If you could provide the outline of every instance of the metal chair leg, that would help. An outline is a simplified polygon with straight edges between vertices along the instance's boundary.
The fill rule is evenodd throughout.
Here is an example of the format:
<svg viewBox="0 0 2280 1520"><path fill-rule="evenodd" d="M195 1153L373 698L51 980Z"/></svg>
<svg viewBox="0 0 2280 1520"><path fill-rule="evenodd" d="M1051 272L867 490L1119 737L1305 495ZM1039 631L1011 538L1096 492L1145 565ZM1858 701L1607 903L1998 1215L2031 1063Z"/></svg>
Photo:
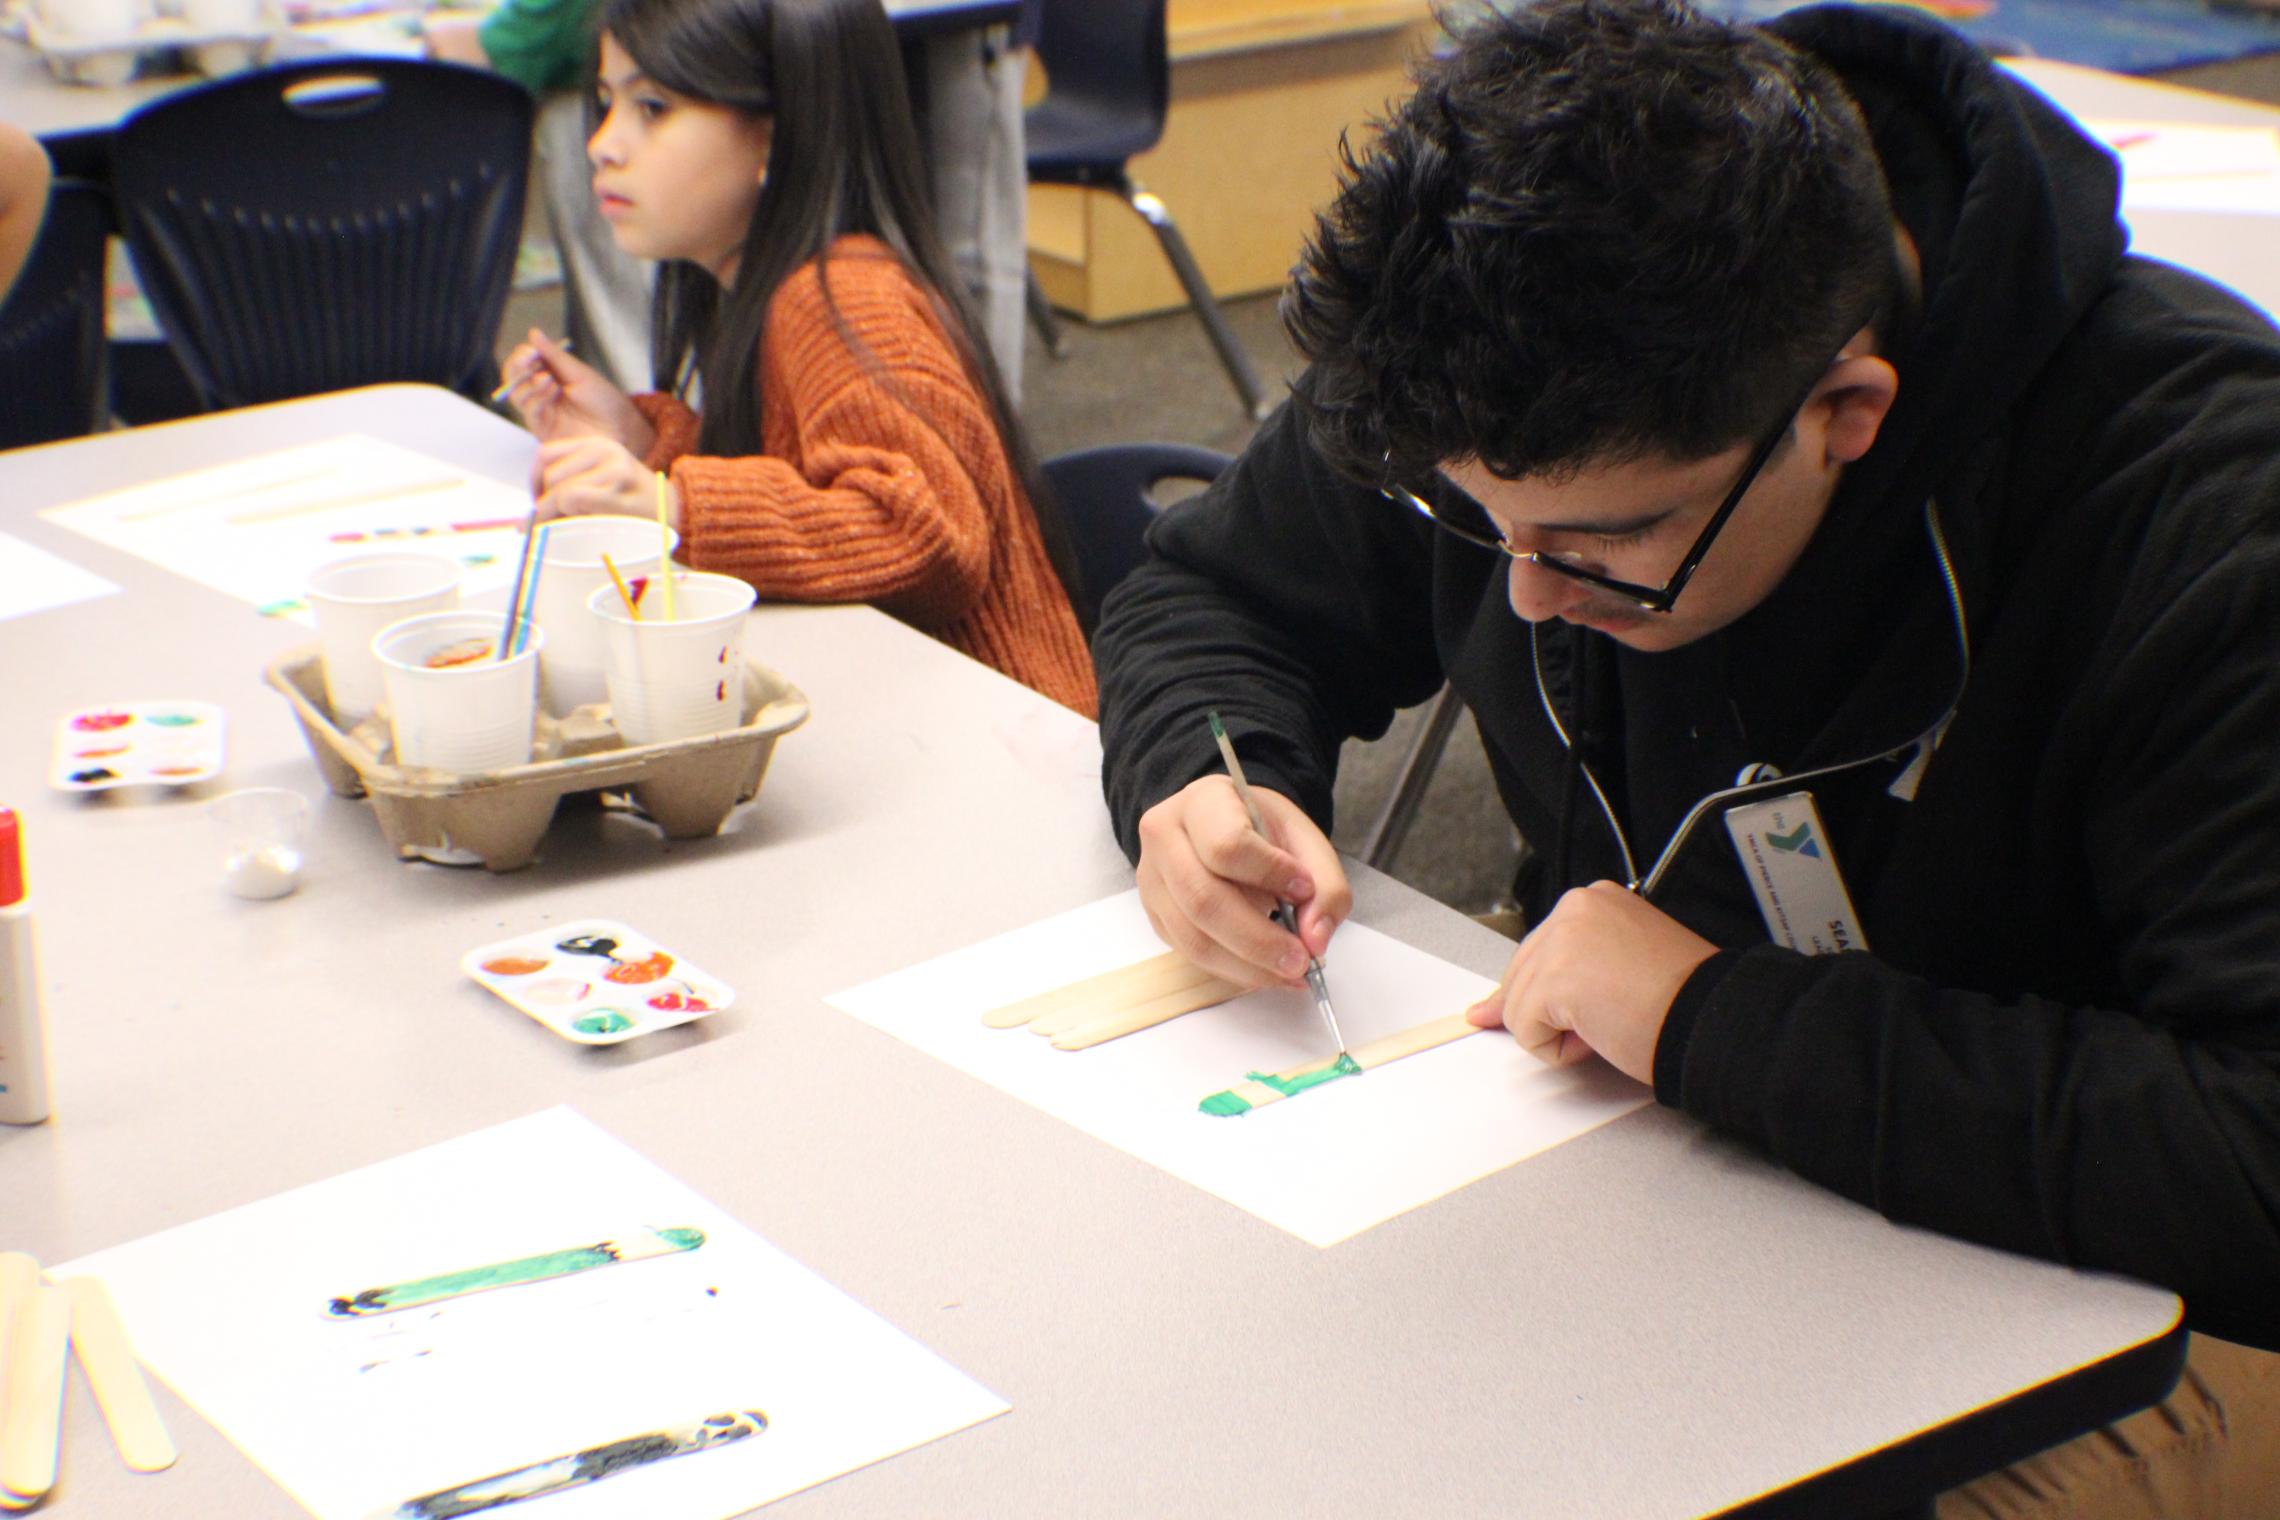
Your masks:
<svg viewBox="0 0 2280 1520"><path fill-rule="evenodd" d="M1219 306L1177 227L1160 199L1133 184L1126 189L1127 202L1150 225L1205 328L1249 416L1261 420L1272 410L1249 356L1227 324Z"/></svg>
<svg viewBox="0 0 2280 1520"><path fill-rule="evenodd" d="M1404 840L1419 809L1445 745L1465 705L1446 684L1435 699L1422 728L1403 759L1390 794L1367 831L1358 854L1371 867L1386 871Z"/></svg>
<svg viewBox="0 0 2280 1520"><path fill-rule="evenodd" d="M1066 343L1058 321L1037 280L1033 271L1025 270L1025 302L1029 320L1051 356L1056 359L1066 358Z"/></svg>

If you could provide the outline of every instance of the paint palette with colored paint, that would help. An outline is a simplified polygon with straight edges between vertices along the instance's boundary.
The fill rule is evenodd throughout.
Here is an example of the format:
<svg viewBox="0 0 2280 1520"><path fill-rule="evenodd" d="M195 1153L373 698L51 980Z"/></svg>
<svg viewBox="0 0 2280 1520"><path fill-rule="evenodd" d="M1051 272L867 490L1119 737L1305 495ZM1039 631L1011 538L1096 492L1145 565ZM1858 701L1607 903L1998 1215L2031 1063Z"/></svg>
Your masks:
<svg viewBox="0 0 2280 1520"><path fill-rule="evenodd" d="M563 924L468 951L460 964L468 976L568 1040L588 1044L612 1044L699 1018L731 1005L733 989L618 921L590 920Z"/></svg>
<svg viewBox="0 0 2280 1520"><path fill-rule="evenodd" d="M222 770L226 745L223 709L213 704L193 701L149 701L105 705L66 713L57 723L50 785L66 791L97 791L130 785L184 786L211 778Z"/></svg>

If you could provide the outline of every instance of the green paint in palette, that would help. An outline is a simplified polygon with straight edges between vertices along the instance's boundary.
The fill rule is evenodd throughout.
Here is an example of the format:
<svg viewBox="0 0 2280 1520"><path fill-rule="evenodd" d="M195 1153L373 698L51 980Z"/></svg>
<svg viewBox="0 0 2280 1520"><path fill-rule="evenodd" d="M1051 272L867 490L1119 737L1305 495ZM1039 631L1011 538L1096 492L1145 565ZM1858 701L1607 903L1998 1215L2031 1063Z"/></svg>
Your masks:
<svg viewBox="0 0 2280 1520"><path fill-rule="evenodd" d="M377 1315L488 1290L547 1280L621 1262L679 1253L699 1248L707 1239L699 1228L677 1227L537 1255L367 1290L330 1300L329 1314L344 1318Z"/></svg>

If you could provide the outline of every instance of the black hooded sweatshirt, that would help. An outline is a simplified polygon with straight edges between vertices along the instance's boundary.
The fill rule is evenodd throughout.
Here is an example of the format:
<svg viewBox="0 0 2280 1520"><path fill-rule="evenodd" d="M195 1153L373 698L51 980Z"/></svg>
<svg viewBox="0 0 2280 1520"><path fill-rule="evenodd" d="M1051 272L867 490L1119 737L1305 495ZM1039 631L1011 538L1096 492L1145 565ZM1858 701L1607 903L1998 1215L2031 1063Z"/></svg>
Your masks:
<svg viewBox="0 0 2280 1520"><path fill-rule="evenodd" d="M1502 557L1458 542L1327 468L1286 406L1211 491L1158 520L1151 559L1109 599L1096 640L1109 807L1130 856L1141 812L1218 765L1203 714L1216 706L1239 734L1248 771L1328 825L1339 742L1377 734L1447 677L1473 712L1510 818L1537 848L1524 903L1538 920L1562 890L1601 878L1642 882L1649 901L1724 948L1693 975L1668 1013L1655 1055L1655 1096L1896 1220L2084 1267L2121 1271L2181 1291L2194 1329L2280 1349L2280 335L2234 296L2194 276L2125 254L2113 160L2045 102L1941 27L1890 12L1829 7L1790 12L1768 28L1832 66L1861 105L1925 272L1922 312L1891 353L1901 386L1873 449L1850 467L1799 564L1763 604L1720 633L1666 654L1638 654L1564 622L1529 628L1508 609ZM1720 817L1728 803L1811 789L1863 924L1869 950L1809 958L1770 942ZM1750 765L1776 766L1783 779L1735 788Z"/></svg>

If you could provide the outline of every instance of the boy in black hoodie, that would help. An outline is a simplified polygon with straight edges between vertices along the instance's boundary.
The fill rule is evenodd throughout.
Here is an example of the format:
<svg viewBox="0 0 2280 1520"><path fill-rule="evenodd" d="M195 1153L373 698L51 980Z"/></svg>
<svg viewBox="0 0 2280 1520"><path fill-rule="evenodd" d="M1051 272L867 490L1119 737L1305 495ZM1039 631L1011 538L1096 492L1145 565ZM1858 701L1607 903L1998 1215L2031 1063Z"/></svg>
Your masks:
<svg viewBox="0 0 2280 1520"><path fill-rule="evenodd" d="M1283 315L1312 368L1233 470L1152 532L1154 557L1108 600L1097 639L1109 804L1153 918L1172 945L1223 977L1293 983L1351 901L1326 833L1336 749L1449 681L1474 712L1507 811L1534 849L1520 889L1533 929L1475 1022L1505 1025L1547 1061L1599 1055L1697 1117L1898 1220L2179 1290L2203 1360L2280 1401L2274 1358L2209 1338L2280 1348L2280 369L2280 338L2237 298L2187 274L2126 256L2112 157L1947 30L1890 12L1815 7L1753 30L1713 24L1674 0L1559 0L1468 24L1349 172L1296 270ZM1206 731L1206 710L1226 714L1278 844L1251 835ZM1296 937L1254 910L1278 895L1301 904Z"/></svg>

